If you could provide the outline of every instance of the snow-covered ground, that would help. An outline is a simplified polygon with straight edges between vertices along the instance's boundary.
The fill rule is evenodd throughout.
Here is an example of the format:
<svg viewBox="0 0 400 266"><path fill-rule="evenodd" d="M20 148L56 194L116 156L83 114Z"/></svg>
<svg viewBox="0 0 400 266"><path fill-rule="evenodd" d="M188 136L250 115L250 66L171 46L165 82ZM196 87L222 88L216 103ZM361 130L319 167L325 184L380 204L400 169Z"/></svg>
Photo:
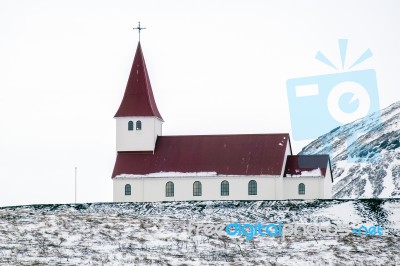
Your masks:
<svg viewBox="0 0 400 266"><path fill-rule="evenodd" d="M400 199L366 199L362 200L265 201L174 202L156 203L108 203L52 205L40 205L0 208L0 265L7 265L212 265L400 265ZM259 235L248 241L243 236L229 236L223 233L207 235L202 231L197 235L189 234L189 221L197 228L201 226L224 226L237 221L242 224L247 223L254 224L260 221L264 224L281 222L285 225L293 224L322 225L327 226L340 225L345 227L346 236L321 236L311 237L307 235L276 237ZM383 227L383 236L356 236L350 230L357 229L362 225Z"/></svg>

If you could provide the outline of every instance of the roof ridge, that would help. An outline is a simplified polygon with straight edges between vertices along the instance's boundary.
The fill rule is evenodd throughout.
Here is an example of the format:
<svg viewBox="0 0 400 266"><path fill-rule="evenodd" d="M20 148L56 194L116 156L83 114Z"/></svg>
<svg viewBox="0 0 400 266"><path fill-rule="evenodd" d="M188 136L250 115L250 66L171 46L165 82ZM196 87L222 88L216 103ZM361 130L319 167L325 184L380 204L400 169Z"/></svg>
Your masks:
<svg viewBox="0 0 400 266"><path fill-rule="evenodd" d="M184 135L168 135L158 136L163 138L168 137L215 137L232 136L266 136L277 135L275 136L289 135L289 133L256 133L254 134L251 133L247 134L208 134Z"/></svg>
<svg viewBox="0 0 400 266"><path fill-rule="evenodd" d="M325 156L329 157L329 154L298 154L296 155L289 155L287 156L296 157L305 157L320 156Z"/></svg>

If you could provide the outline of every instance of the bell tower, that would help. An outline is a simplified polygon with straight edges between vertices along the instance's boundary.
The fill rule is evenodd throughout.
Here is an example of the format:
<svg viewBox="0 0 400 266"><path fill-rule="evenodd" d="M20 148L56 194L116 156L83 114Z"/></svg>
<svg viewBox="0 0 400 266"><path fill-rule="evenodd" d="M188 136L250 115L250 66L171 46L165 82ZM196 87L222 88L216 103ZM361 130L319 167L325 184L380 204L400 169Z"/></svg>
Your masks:
<svg viewBox="0 0 400 266"><path fill-rule="evenodd" d="M114 117L116 120L116 148L118 152L123 151L154 151L157 137L162 135L162 123L164 122L158 110L154 97L143 54L140 42L139 41L123 98L118 110Z"/></svg>

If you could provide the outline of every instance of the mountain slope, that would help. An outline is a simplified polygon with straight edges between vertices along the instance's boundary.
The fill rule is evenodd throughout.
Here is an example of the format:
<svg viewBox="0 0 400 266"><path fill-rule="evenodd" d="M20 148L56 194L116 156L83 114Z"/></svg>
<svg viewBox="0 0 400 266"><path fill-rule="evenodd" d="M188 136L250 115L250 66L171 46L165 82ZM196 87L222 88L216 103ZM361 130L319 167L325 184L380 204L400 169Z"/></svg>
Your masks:
<svg viewBox="0 0 400 266"><path fill-rule="evenodd" d="M382 110L380 114L376 113L337 128L328 133L323 135L302 149L301 154L330 154L334 179L333 191L332 192L334 198L377 198L400 197L400 101L399 101Z"/></svg>

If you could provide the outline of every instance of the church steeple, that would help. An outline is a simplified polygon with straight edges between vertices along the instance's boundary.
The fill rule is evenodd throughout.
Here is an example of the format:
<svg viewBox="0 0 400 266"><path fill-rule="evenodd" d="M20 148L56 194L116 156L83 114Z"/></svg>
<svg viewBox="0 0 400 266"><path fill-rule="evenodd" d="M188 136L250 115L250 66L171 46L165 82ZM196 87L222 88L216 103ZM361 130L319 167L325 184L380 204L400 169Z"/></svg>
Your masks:
<svg viewBox="0 0 400 266"><path fill-rule="evenodd" d="M150 117L156 117L163 121L162 117L157 107L154 97L142 50L140 42L139 41L137 48L134 60L131 69L124 95L124 96L115 117L139 116Z"/></svg>
<svg viewBox="0 0 400 266"><path fill-rule="evenodd" d="M118 152L123 151L154 151L157 137L162 135L162 126L163 120L161 115L158 110L154 97L140 42L139 41L135 56L122 101L118 110L114 117L116 120L116 147Z"/></svg>

